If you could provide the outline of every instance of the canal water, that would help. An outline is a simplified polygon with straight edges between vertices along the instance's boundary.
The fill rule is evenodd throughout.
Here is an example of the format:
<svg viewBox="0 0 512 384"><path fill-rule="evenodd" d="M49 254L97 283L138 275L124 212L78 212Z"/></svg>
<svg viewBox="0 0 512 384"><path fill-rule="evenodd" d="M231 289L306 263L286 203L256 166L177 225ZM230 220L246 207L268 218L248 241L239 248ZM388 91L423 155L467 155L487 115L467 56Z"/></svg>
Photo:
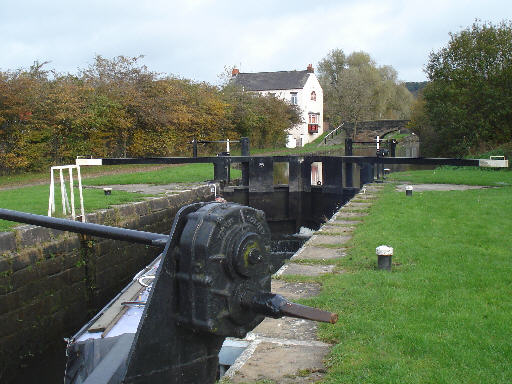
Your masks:
<svg viewBox="0 0 512 384"><path fill-rule="evenodd" d="M65 353L66 344L63 338L62 340L57 340L55 344L47 347L48 348L44 355L33 357L27 360L24 365L19 368L18 373L12 380L6 381L5 384L45 384L62 383L63 381L66 360Z"/></svg>

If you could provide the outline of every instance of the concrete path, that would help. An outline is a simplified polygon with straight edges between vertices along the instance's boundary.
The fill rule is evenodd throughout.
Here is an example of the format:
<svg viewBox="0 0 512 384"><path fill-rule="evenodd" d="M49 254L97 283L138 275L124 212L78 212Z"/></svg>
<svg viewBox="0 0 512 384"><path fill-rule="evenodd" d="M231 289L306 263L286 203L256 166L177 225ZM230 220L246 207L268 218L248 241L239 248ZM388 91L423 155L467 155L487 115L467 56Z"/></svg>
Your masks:
<svg viewBox="0 0 512 384"><path fill-rule="evenodd" d="M450 184L402 184L396 186L396 191L404 192L406 187L410 185L413 186L413 191L421 192L426 191L462 191L466 190L477 189L496 188L497 187L481 186L466 185Z"/></svg>
<svg viewBox="0 0 512 384"><path fill-rule="evenodd" d="M119 185L97 186L84 186L84 188L101 189L105 187L112 188L113 191L119 190L123 191L136 193L155 194L163 194L168 195L177 194L185 191L189 191L199 186L207 184L203 182L201 183L175 183L163 185L145 184L135 184Z"/></svg>
<svg viewBox="0 0 512 384"><path fill-rule="evenodd" d="M226 373L221 382L242 384L266 383L303 384L316 382L322 379L326 371L324 363L331 346L317 339L317 324L311 321L291 318L272 319L268 318L245 337L250 343L248 347ZM383 186L378 184L366 185L365 191L359 193L316 232L292 258L274 276L272 283L272 291L293 300L316 296L321 290L319 284L290 282L286 281L287 276L318 276L326 274L344 272L336 269L336 265L329 263L345 256L354 230L362 221Z"/></svg>

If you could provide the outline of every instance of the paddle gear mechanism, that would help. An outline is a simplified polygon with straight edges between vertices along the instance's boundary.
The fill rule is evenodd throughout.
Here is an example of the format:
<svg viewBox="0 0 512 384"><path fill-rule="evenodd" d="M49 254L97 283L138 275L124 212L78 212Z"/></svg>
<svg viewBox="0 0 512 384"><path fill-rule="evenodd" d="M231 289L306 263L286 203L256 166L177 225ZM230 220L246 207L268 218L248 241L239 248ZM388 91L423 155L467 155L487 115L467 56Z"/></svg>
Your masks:
<svg viewBox="0 0 512 384"><path fill-rule="evenodd" d="M183 207L175 217L170 236L47 217L0 209L0 218L104 237L164 247L161 261L136 334L124 353L117 369L104 370L100 376L105 383L215 383L219 351L226 336L243 337L268 316L276 318L289 316L334 323L338 315L313 308L291 303L282 296L270 293L271 281L270 232L263 211L233 203L197 203ZM72 368L81 357L80 346L68 348L68 366L65 383L86 383L90 380L77 373L83 368Z"/></svg>

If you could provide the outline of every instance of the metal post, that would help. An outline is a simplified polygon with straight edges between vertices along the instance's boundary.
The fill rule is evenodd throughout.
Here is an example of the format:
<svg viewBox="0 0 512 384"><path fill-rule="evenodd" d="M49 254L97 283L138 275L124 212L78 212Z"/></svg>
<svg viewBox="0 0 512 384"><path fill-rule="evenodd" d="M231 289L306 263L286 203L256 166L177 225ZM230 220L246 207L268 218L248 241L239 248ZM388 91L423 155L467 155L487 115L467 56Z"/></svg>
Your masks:
<svg viewBox="0 0 512 384"><path fill-rule="evenodd" d="M218 158L220 159L214 161L214 180L217 181L227 181L228 179L228 162L227 160L223 158Z"/></svg>
<svg viewBox="0 0 512 384"><path fill-rule="evenodd" d="M227 170L227 183L229 184L231 181L231 159L228 159L227 162L227 166L226 164Z"/></svg>
<svg viewBox="0 0 512 384"><path fill-rule="evenodd" d="M346 138L345 141L345 156L352 156L353 154L353 140L350 138Z"/></svg>
<svg viewBox="0 0 512 384"><path fill-rule="evenodd" d="M59 169L59 173L61 188L61 195L63 214L67 216L67 212L66 208L70 209L65 184L62 167Z"/></svg>
<svg viewBox="0 0 512 384"><path fill-rule="evenodd" d="M396 157L396 151L397 141L396 139L392 139L390 142L390 156L392 157Z"/></svg>
<svg viewBox="0 0 512 384"><path fill-rule="evenodd" d="M240 139L241 147L241 155L244 156L250 156L250 147L249 138L247 137L243 137Z"/></svg>
<svg viewBox="0 0 512 384"><path fill-rule="evenodd" d="M247 186L249 186L249 162L242 162L241 164L242 178L242 185ZM249 142L249 138L245 137L241 137L243 138L240 138L241 148L241 155L244 156L250 156Z"/></svg>
<svg viewBox="0 0 512 384"><path fill-rule="evenodd" d="M386 270L390 271L392 267L393 248L385 245L380 246L376 248L376 253L378 257L378 269L382 270Z"/></svg>
<svg viewBox="0 0 512 384"><path fill-rule="evenodd" d="M48 211L48 215L50 218L55 211L55 207L54 187L54 169L52 166L50 174L51 178L50 182L49 201Z"/></svg>
<svg viewBox="0 0 512 384"><path fill-rule="evenodd" d="M249 163L249 171L250 175L249 186L249 192L274 192L273 178L273 174L274 160L272 157L251 157Z"/></svg>
<svg viewBox="0 0 512 384"><path fill-rule="evenodd" d="M80 167L81 166L77 165L77 174L79 189L80 204L81 214L81 218L82 222L85 222L85 211L84 206L83 193L81 179L81 174Z"/></svg>
<svg viewBox="0 0 512 384"><path fill-rule="evenodd" d="M74 195L73 173L72 169L74 168L71 165L68 170L69 170L70 185L71 205L71 211L72 219L75 220L76 214L75 210Z"/></svg>
<svg viewBox="0 0 512 384"><path fill-rule="evenodd" d="M195 138L192 140L193 148L193 157L196 158L198 157L197 144L197 140Z"/></svg>
<svg viewBox="0 0 512 384"><path fill-rule="evenodd" d="M169 239L169 236L161 234L140 231L103 225L89 223L85 223L64 219L55 218L21 212L0 208L0 217L1 219L42 226L50 228L101 237L110 239L114 239L164 247Z"/></svg>
<svg viewBox="0 0 512 384"><path fill-rule="evenodd" d="M349 188L353 187L353 163L349 162L345 162L345 187Z"/></svg>
<svg viewBox="0 0 512 384"><path fill-rule="evenodd" d="M374 164L368 163L364 162L366 163L363 163L360 171L361 176L360 177L360 186L361 188L364 184L369 183L374 181Z"/></svg>
<svg viewBox="0 0 512 384"><path fill-rule="evenodd" d="M326 193L339 194L339 195L343 194L343 172L342 159L339 157L324 157L322 161L322 180L323 178L322 192Z"/></svg>

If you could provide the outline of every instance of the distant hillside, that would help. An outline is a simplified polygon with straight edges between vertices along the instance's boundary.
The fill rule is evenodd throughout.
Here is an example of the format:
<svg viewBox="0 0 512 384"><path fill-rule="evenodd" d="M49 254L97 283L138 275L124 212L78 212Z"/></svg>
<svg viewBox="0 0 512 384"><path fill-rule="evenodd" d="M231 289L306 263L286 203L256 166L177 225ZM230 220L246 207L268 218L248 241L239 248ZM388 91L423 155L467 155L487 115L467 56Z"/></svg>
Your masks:
<svg viewBox="0 0 512 384"><path fill-rule="evenodd" d="M414 97L417 97L419 92L420 91L426 86L427 82L428 81L425 81L421 82L405 82L404 84L407 89L412 93Z"/></svg>

